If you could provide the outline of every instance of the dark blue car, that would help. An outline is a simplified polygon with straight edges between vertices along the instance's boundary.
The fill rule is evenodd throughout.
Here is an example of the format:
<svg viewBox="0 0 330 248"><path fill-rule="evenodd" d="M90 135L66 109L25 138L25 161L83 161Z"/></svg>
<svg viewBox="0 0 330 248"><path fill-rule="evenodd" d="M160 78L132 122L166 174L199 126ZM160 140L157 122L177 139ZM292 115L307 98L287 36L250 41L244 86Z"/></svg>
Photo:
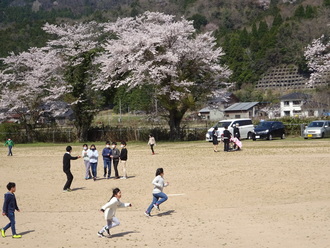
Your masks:
<svg viewBox="0 0 330 248"><path fill-rule="evenodd" d="M278 138L284 139L285 137L285 128L282 122L278 121L262 121L255 127L252 135L252 139L255 141L257 139L266 139L271 140L275 137L280 137Z"/></svg>

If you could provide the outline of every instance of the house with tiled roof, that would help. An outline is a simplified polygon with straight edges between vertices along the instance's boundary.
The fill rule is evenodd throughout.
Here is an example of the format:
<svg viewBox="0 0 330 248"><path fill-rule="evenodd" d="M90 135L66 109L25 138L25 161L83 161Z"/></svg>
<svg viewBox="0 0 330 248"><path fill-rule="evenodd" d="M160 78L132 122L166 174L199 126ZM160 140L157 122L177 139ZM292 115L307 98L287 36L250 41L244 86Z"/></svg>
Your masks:
<svg viewBox="0 0 330 248"><path fill-rule="evenodd" d="M224 119L225 114L224 110L231 105L239 101L238 98L232 93L228 92L221 96L212 98L207 102L207 106L198 111L198 114L202 119L214 121L218 121Z"/></svg>
<svg viewBox="0 0 330 248"><path fill-rule="evenodd" d="M239 102L230 106L224 110L226 119L248 118L252 118L257 117L259 108L260 108L260 103L258 102Z"/></svg>

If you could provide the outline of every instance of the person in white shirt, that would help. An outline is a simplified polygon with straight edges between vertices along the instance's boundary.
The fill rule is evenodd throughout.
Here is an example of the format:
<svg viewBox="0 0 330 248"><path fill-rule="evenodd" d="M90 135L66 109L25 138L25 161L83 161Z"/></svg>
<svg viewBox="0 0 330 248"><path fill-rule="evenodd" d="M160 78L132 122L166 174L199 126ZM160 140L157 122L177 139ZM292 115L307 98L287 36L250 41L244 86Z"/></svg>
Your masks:
<svg viewBox="0 0 330 248"><path fill-rule="evenodd" d="M152 182L152 183L154 186L154 188L152 192L153 196L153 198L152 202L148 208L145 213L145 215L149 217L151 216L150 214L151 210L155 207L159 212L160 210L159 205L166 201L168 198L166 194L164 193L163 192L163 188L169 185L169 181L165 183L163 176L164 176L164 172L163 168L158 168L156 171L156 176Z"/></svg>
<svg viewBox="0 0 330 248"><path fill-rule="evenodd" d="M98 155L99 157L98 152L95 145L93 143L90 147L90 149L87 154L88 155L91 168L94 181L96 180L97 175L97 171Z"/></svg>
<svg viewBox="0 0 330 248"><path fill-rule="evenodd" d="M113 188L113 194L109 201L104 205L101 207L100 211L104 212L104 217L107 222L107 224L97 233L99 237L105 237L103 233L105 232L109 233L108 234L111 238L110 229L119 225L120 223L117 217L115 216L117 208L131 207L132 205L129 203L124 203L120 202L121 194L121 192L119 188L115 188L114 190Z"/></svg>
<svg viewBox="0 0 330 248"><path fill-rule="evenodd" d="M91 178L90 165L90 160L88 156L88 145L86 144L83 145L82 155L81 157L83 158L85 167L85 177L86 181L87 179L91 179L92 177Z"/></svg>
<svg viewBox="0 0 330 248"><path fill-rule="evenodd" d="M153 155L155 154L154 149L155 144L156 146L156 142L154 137L151 133L149 136L148 146L149 144L152 152L152 156Z"/></svg>

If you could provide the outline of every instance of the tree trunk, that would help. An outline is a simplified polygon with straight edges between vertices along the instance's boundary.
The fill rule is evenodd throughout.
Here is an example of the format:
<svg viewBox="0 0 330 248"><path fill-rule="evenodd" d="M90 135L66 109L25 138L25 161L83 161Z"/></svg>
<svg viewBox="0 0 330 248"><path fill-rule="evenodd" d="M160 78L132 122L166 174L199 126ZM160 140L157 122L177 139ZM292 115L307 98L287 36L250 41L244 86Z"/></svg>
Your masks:
<svg viewBox="0 0 330 248"><path fill-rule="evenodd" d="M171 109L173 110L169 110L169 123L168 121L170 128L170 140L174 141L175 140L182 140L181 131L180 125L183 117L185 113L185 111L179 111L176 109Z"/></svg>
<svg viewBox="0 0 330 248"><path fill-rule="evenodd" d="M81 142L87 141L88 135L88 131L90 128L91 124L91 120L93 120L93 115L92 115L89 113L84 113L82 110L80 113L82 115L76 115L75 125L77 130L77 137L80 143ZM78 113L80 112L76 112Z"/></svg>
<svg viewBox="0 0 330 248"><path fill-rule="evenodd" d="M79 142L86 142L88 137L88 132L89 128L86 128L82 126L76 126L77 130L77 137Z"/></svg>

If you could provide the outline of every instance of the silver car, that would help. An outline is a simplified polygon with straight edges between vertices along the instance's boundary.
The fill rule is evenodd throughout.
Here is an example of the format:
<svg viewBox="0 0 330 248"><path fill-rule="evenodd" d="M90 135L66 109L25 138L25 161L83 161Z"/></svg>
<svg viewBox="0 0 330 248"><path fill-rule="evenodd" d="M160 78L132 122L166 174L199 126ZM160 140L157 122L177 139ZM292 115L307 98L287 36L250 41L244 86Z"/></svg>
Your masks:
<svg viewBox="0 0 330 248"><path fill-rule="evenodd" d="M319 120L311 122L305 129L304 132L304 139L313 138L319 138L330 137L330 132L329 121L325 120Z"/></svg>

